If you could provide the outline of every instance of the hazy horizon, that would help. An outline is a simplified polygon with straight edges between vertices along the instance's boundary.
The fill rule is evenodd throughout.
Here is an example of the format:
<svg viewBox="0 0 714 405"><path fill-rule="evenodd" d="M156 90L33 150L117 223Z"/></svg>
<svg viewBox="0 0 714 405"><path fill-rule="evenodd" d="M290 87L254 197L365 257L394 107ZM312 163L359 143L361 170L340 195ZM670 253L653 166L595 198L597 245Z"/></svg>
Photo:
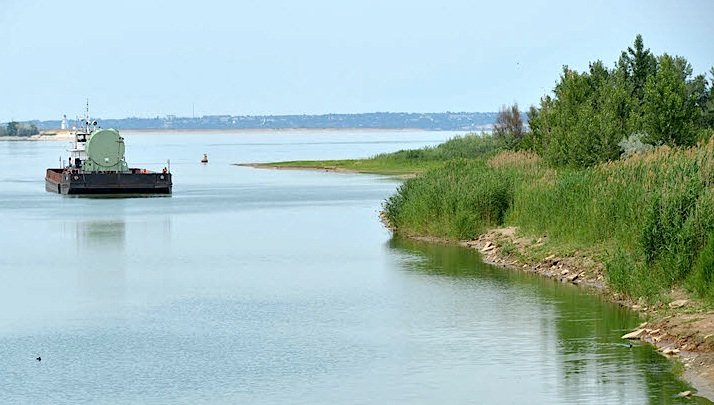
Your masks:
<svg viewBox="0 0 714 405"><path fill-rule="evenodd" d="M347 112L331 112L316 114L221 114L215 114L207 113L200 116L197 113L194 117L190 115L186 116L170 114L147 116L126 116L122 117L106 116L98 116L92 112L91 99L90 101L90 114L92 118L99 119L114 120L137 119L164 119L169 116L173 116L177 119L199 119L205 117L227 116L240 117L266 117L270 116L274 117L301 116L322 116L335 115L339 116L350 115L391 114L488 114L496 114L498 110L490 111L432 111L422 112L400 111L370 111L357 113ZM69 122L77 119L81 119L86 110L86 104L74 115L66 114ZM37 121L45 122L48 121L61 121L62 117L57 118L42 119L32 118L25 120L21 120L22 122Z"/></svg>
<svg viewBox="0 0 714 405"><path fill-rule="evenodd" d="M714 2L691 0L674 3L662 0L625 2L605 1L583 4L560 0L543 5L531 2L485 3L457 0L432 3L397 0L387 2L310 0L297 3L279 0L251 3L204 1L199 5L180 2L127 0L120 3L99 4L85 0L71 0L63 2L6 0L0 12L0 53L6 57L1 80L4 93L0 121L53 120L81 114L88 97L95 117L133 117L227 115L312 115L332 113L405 112L489 112L514 101L526 108L552 89L564 64L579 70L587 68L588 62L600 59L610 67L638 33L644 36L645 45L658 55L665 52L686 56L697 74L707 72L714 64L711 42L714 26L708 21L714 13Z"/></svg>

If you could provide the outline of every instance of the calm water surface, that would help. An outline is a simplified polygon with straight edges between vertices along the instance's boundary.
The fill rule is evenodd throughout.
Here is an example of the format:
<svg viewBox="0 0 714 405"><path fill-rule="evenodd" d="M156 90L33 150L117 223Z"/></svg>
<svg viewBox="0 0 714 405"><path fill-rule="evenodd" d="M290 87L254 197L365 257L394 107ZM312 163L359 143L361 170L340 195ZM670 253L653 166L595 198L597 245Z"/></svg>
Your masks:
<svg viewBox="0 0 714 405"><path fill-rule="evenodd" d="M676 393L689 388L672 373L672 365L647 346L628 347L618 337L640 322L634 315L573 288L535 277L485 266L472 250L392 239L377 220L381 202L399 186L397 180L369 175L260 170L230 165L237 162L363 157L382 152L437 144L455 134L427 132L380 132L279 131L260 133L188 133L164 135L125 132L128 163L160 170L169 157L175 181L173 197L114 199L64 197L44 192L44 169L66 156L66 142L0 142L0 386L0 403L293 403L297 404L570 403L677 403ZM209 165L198 163L203 153L209 154Z"/></svg>

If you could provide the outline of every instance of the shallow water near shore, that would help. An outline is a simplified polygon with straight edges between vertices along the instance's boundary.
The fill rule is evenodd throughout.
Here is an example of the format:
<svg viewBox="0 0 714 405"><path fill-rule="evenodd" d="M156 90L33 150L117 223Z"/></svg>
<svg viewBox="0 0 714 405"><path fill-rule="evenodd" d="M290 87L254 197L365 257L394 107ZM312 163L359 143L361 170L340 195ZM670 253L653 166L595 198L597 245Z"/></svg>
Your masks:
<svg viewBox="0 0 714 405"><path fill-rule="evenodd" d="M456 246L434 245L393 238L377 219L382 201L394 191L400 181L379 176L335 173L263 170L235 166L231 163L367 157L377 153L440 143L456 133L393 131L312 131L249 133L139 134L124 131L129 165L160 170L170 158L175 185L172 197L117 199L65 197L44 192L44 170L67 156L65 142L0 142L0 247L0 403L376 403L593 403L697 403L705 400L676 398L677 393L690 388L677 377L672 364L646 345L630 345L618 338L641 322L634 314L569 285L483 264L476 252ZM209 165L198 163L203 153L209 153Z"/></svg>

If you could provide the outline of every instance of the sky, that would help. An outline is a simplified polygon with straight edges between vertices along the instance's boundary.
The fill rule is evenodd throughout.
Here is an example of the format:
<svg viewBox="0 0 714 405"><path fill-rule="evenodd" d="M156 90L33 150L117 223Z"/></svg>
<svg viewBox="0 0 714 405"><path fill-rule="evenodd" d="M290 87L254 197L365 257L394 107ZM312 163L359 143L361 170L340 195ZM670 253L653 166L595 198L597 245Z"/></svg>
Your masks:
<svg viewBox="0 0 714 405"><path fill-rule="evenodd" d="M581 71L596 59L612 67L622 50L630 46L639 32L654 54L669 53L687 57L696 73L707 73L714 63L714 0L549 1L405 0L236 0L232 1L126 0L103 2L92 0L0 0L0 121L72 118L84 111L85 99L89 99L93 116L106 118L176 116L394 112L497 111L501 105L516 102L525 109L554 87L564 64Z"/></svg>

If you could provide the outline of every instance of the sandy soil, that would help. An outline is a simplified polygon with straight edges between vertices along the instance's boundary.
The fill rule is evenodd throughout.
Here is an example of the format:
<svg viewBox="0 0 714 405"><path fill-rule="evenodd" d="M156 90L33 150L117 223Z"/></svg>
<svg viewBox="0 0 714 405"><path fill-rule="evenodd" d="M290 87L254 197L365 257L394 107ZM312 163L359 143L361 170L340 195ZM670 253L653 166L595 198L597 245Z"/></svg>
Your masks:
<svg viewBox="0 0 714 405"><path fill-rule="evenodd" d="M282 170L318 171L324 172L347 173L359 173L376 174L403 179L408 179L416 177L417 175L413 173L397 174L383 174L338 167L334 166L280 166L269 163L236 163L235 166L250 167L259 169Z"/></svg>
<svg viewBox="0 0 714 405"><path fill-rule="evenodd" d="M359 173L358 171L349 169L341 168L334 166L279 166L267 163L238 163L234 166L249 167L262 169L283 170L318 171L331 172L354 173Z"/></svg>
<svg viewBox="0 0 714 405"><path fill-rule="evenodd" d="M8 136L0 137L0 141L70 141L74 139L74 135L72 131L66 130L55 130L51 131L44 131L39 134L30 136Z"/></svg>

